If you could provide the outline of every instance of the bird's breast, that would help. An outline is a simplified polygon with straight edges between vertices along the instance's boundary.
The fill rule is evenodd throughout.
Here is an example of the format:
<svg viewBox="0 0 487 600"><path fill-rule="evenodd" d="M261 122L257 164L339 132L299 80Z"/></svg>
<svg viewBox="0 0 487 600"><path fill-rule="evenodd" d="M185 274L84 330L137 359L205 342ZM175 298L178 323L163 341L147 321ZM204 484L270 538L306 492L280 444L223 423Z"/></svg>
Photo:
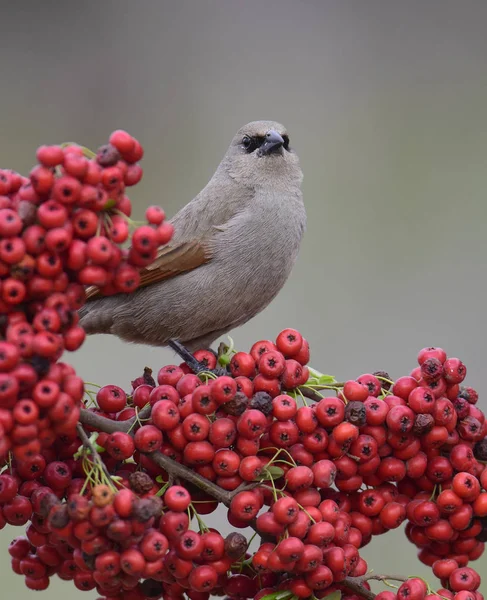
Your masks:
<svg viewBox="0 0 487 600"><path fill-rule="evenodd" d="M284 285L296 260L306 224L305 209L300 197L281 198L268 194L256 201L252 207L241 213L222 234L218 239L216 251L217 261L221 267L221 273L217 276L224 278L218 285L235 311L241 310L245 313L250 310L255 314L264 308L271 301Z"/></svg>

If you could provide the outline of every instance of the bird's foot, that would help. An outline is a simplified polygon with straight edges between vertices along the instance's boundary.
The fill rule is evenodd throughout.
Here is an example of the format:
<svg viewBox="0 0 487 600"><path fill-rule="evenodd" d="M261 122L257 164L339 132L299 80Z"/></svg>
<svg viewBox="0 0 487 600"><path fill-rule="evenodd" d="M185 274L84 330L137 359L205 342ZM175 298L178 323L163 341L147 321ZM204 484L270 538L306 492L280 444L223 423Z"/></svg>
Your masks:
<svg viewBox="0 0 487 600"><path fill-rule="evenodd" d="M168 344L180 357L188 366L191 370L191 371L197 375L202 372L211 373L217 376L227 375L228 373L226 369L218 366L214 369L210 369L203 363L199 362L183 344L176 340L170 340Z"/></svg>

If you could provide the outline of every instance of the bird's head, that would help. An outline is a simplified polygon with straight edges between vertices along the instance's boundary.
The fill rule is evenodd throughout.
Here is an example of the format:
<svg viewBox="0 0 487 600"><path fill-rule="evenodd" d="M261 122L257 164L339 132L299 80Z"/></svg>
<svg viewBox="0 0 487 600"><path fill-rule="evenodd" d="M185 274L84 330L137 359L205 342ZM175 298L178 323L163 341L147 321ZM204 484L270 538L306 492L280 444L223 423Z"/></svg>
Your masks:
<svg viewBox="0 0 487 600"><path fill-rule="evenodd" d="M239 129L231 143L224 160L225 167L230 176L244 185L255 187L268 184L275 185L299 185L302 180L302 173L297 156L290 144L289 134L284 126L276 122L270 121L254 121Z"/></svg>

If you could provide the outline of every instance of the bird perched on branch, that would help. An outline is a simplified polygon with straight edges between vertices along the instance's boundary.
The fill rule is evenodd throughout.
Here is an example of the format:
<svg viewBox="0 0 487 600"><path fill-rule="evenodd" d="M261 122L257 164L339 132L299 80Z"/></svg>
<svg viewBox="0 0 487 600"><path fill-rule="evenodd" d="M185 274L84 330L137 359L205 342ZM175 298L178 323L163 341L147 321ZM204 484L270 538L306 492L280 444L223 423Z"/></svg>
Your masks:
<svg viewBox="0 0 487 600"><path fill-rule="evenodd" d="M251 319L268 305L284 285L296 260L306 223L306 216L301 193L302 173L297 156L291 146L286 129L278 123L270 121L257 121L240 128L208 185L171 220L175 233L168 246L162 248L154 262L142 270L140 287L133 293L102 297L95 291L90 293L88 302L80 311L82 325L88 334L113 334L126 341L157 346L171 345L173 339L191 349L208 346L221 335Z"/></svg>

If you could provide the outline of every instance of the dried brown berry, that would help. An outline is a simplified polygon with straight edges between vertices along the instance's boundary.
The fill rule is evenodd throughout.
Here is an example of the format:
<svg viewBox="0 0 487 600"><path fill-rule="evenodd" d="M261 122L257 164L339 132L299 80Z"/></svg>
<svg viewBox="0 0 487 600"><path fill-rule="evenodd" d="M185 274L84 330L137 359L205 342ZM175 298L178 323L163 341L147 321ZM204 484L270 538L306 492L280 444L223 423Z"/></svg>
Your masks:
<svg viewBox="0 0 487 600"><path fill-rule="evenodd" d="M346 405L345 410L345 419L354 425L359 426L357 427L363 426L366 422L366 411L364 403L359 401L351 401Z"/></svg>
<svg viewBox="0 0 487 600"><path fill-rule="evenodd" d="M460 392L458 396L466 400L471 404L476 404L478 400L478 394L474 388L462 386Z"/></svg>
<svg viewBox="0 0 487 600"><path fill-rule="evenodd" d="M222 405L223 411L230 415L235 416L239 416L244 413L248 406L249 400L246 395L240 392L237 392L232 400Z"/></svg>
<svg viewBox="0 0 487 600"><path fill-rule="evenodd" d="M60 503L59 498L55 494L51 493L45 493L40 501L39 511L38 512L40 516L44 517L48 516L52 508Z"/></svg>
<svg viewBox="0 0 487 600"><path fill-rule="evenodd" d="M247 549L248 545L247 540L245 536L237 532L231 532L225 539L224 546L225 550L225 554L230 558L234 560L239 558L244 555Z"/></svg>
<svg viewBox="0 0 487 600"><path fill-rule="evenodd" d="M145 367L143 377L145 384L155 387L156 383L153 377L152 376L152 371L149 367Z"/></svg>
<svg viewBox="0 0 487 600"><path fill-rule="evenodd" d="M435 422L434 417L430 414L418 414L415 419L413 427L413 433L418 436L424 435L431 431L434 426Z"/></svg>
<svg viewBox="0 0 487 600"><path fill-rule="evenodd" d="M379 379L382 389L386 390L387 391L392 387L392 383L384 380L388 380L391 381L391 377L390 376L387 372L383 371L377 371L373 373L374 376Z"/></svg>
<svg viewBox="0 0 487 600"><path fill-rule="evenodd" d="M164 590L162 583L153 579L145 579L140 585L140 589L144 596L148 598L156 598L160 597Z"/></svg>
<svg viewBox="0 0 487 600"><path fill-rule="evenodd" d="M474 447L474 455L477 460L483 461L487 461L487 438L484 438L484 439L476 443ZM487 519L486 521L486 529L487 527Z"/></svg>
<svg viewBox="0 0 487 600"><path fill-rule="evenodd" d="M67 526L70 521L67 506L66 504L60 504L52 507L51 511L49 513L48 522L50 527L54 529L62 529Z"/></svg>
<svg viewBox="0 0 487 600"><path fill-rule="evenodd" d="M153 517L157 517L161 515L162 511L162 501L158 496L154 496L147 498L137 499L134 503L132 513L135 519L143 523L147 522Z"/></svg>
<svg viewBox="0 0 487 600"><path fill-rule="evenodd" d="M480 522L482 526L482 530L480 532L476 537L476 540L483 543L487 542L487 518L485 517L479 519Z"/></svg>
<svg viewBox="0 0 487 600"><path fill-rule="evenodd" d="M267 392L261 391L254 394L250 402L250 408L260 410L264 415L268 416L273 410L272 398Z"/></svg>
<svg viewBox="0 0 487 600"><path fill-rule="evenodd" d="M115 165L121 158L119 151L113 146L110 143L99 148L96 155L96 159L99 165L103 167L107 167Z"/></svg>
<svg viewBox="0 0 487 600"><path fill-rule="evenodd" d="M145 494L151 490L154 484L153 480L147 473L141 472L135 472L129 475L129 482L132 489L136 494Z"/></svg>

